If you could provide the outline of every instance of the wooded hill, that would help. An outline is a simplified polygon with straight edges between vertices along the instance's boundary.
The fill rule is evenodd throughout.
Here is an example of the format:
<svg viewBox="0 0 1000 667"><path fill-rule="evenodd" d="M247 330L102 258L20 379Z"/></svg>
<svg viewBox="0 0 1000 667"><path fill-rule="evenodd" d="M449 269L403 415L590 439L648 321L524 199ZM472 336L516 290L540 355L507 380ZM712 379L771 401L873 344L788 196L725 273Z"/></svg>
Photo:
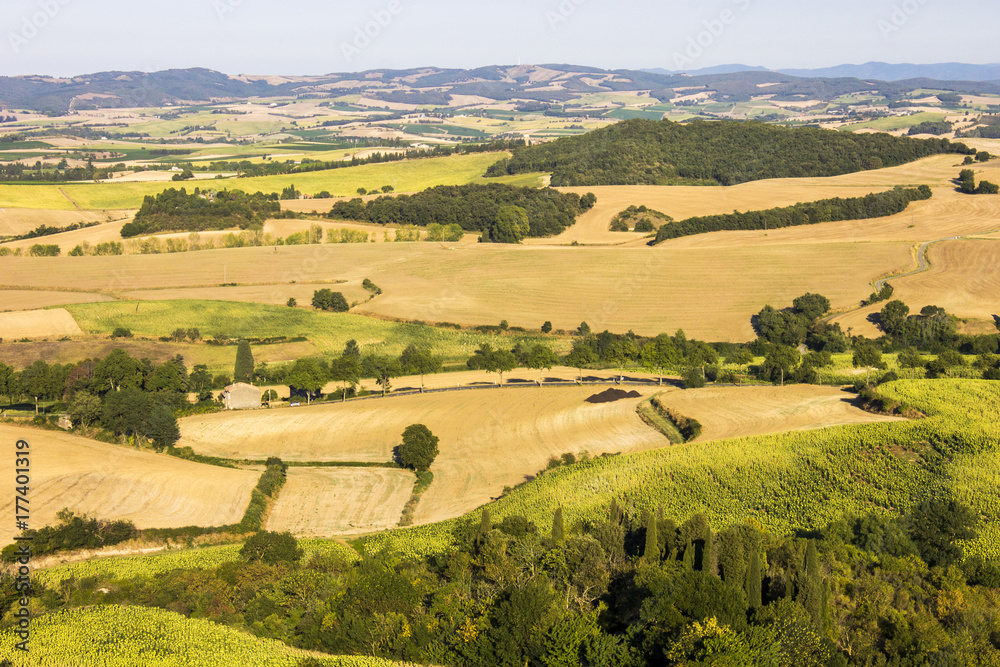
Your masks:
<svg viewBox="0 0 1000 667"><path fill-rule="evenodd" d="M243 229L262 225L267 218L276 216L281 212L277 194L248 194L239 190L221 191L212 195L188 194L185 188L177 189L171 188L155 196L146 196L142 206L133 221L123 226L121 233L123 238L169 231L194 231L219 230L237 227Z"/></svg>
<svg viewBox="0 0 1000 667"><path fill-rule="evenodd" d="M917 139L896 137L883 133L853 134L810 127L786 128L757 122L711 121L698 120L685 124L637 119L625 121L587 134L515 150L514 155L491 166L487 172L489 177L535 172L552 172L552 186L711 184L730 185L764 179L801 177L824 177L899 165L940 153L969 154L975 152L965 146L942 139Z"/></svg>
<svg viewBox="0 0 1000 667"><path fill-rule="evenodd" d="M575 223L577 216L590 209L597 200L592 193L582 196L572 193L562 193L550 188L536 189L495 183L486 185L440 186L411 195L383 196L365 203L359 198L344 202L337 202L331 210L330 217L362 222L424 226L434 223L444 225L457 224L467 231L486 231L495 225L501 208L513 206L523 209L527 216L530 229L527 236L540 237L555 235Z"/></svg>

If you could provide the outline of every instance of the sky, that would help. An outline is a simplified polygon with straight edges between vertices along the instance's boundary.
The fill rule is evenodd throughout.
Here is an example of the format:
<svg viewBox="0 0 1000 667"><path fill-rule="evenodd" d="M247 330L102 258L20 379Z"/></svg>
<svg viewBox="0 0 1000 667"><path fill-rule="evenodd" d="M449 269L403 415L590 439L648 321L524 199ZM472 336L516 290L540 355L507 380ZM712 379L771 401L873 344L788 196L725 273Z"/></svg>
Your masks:
<svg viewBox="0 0 1000 667"><path fill-rule="evenodd" d="M1000 17L1000 4L994 0L966 0L960 3L937 0L499 0L287 0L279 3L262 0L5 0L0 25L0 75L39 74L65 76L113 70L155 71L173 68L204 67L232 74L320 74L382 68L403 69L428 66L466 68L490 65L565 63L611 69L658 68L684 70L734 63L772 68L811 68L872 61L920 63L961 62L982 64L1000 62L995 36Z"/></svg>

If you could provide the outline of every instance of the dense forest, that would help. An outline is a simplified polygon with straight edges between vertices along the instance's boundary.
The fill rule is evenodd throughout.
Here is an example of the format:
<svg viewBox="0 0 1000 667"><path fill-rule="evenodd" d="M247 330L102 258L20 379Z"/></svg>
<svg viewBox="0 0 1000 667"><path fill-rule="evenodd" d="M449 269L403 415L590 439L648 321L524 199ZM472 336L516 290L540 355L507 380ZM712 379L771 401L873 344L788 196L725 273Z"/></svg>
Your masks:
<svg viewBox="0 0 1000 667"><path fill-rule="evenodd" d="M121 233L123 238L169 231L195 231L218 230L236 227L243 229L262 225L267 218L279 215L280 207L277 194L248 194L239 190L221 191L213 195L207 192L190 194L184 188L178 189L171 188L155 196L146 196L142 206L133 221L123 226Z"/></svg>
<svg viewBox="0 0 1000 667"><path fill-rule="evenodd" d="M964 557L960 541L975 535L976 518L969 508L948 497L918 503L903 517L850 516L809 535L783 536L766 533L749 522L714 531L701 513L679 523L655 513L612 502L603 518L577 525L564 524L561 507L542 527L519 515L494 522L486 509L477 524L463 524L450 553L418 559L382 552L353 562L333 554L305 558L288 534L258 533L241 552L242 560L210 569L173 570L155 577L91 578L37 591L46 610L106 604L127 604L163 608L233 626L299 647L336 654L370 655L435 665L649 667L663 665L759 665L764 666L943 665L995 664L1000 654L1000 624L995 603L1000 574L995 565ZM251 542L270 548L249 550Z"/></svg>
<svg viewBox="0 0 1000 667"><path fill-rule="evenodd" d="M835 198L760 211L694 217L662 225L659 229L654 243L685 236L724 230L762 230L843 220L858 220L890 216L904 211L910 202L930 199L933 193L928 186L922 185L916 188L903 188L898 186L892 190L849 199Z"/></svg>
<svg viewBox="0 0 1000 667"><path fill-rule="evenodd" d="M698 120L684 124L636 119L623 122L585 134L516 150L512 158L493 164L486 174L491 177L532 172L552 172L552 186L712 184L733 185L750 181L775 178L832 176L872 169L895 166L940 153L975 153L970 148L944 139L917 139L895 137L884 133L856 134L806 127L791 129L757 122L707 121Z"/></svg>
<svg viewBox="0 0 1000 667"><path fill-rule="evenodd" d="M334 204L329 216L333 218L380 224L414 225L424 227L434 223L442 225L458 224L466 231L484 232L484 239L497 225L502 209L519 208L526 214L529 228L527 236L538 237L556 235L575 223L577 217L597 203L593 194L582 195L562 193L550 188L541 189L511 186L503 184L440 186L413 195L383 196L365 203L359 198Z"/></svg>

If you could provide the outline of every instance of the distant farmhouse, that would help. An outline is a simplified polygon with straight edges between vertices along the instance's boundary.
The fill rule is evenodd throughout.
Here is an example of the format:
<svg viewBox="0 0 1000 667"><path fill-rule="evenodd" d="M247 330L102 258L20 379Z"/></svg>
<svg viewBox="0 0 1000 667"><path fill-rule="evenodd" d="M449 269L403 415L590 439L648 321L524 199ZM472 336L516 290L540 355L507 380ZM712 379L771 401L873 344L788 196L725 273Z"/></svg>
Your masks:
<svg viewBox="0 0 1000 667"><path fill-rule="evenodd" d="M225 387L223 396L226 409L231 410L260 409L261 405L262 390L249 384L243 383L235 383L235 384Z"/></svg>

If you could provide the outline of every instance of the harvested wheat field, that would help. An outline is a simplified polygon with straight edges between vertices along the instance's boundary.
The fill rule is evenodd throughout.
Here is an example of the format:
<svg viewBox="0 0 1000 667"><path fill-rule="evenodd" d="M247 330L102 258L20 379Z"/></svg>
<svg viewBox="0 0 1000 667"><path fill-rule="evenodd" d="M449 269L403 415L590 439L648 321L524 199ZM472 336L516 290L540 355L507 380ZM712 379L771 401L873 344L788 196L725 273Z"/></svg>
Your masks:
<svg viewBox="0 0 1000 667"><path fill-rule="evenodd" d="M111 300L110 296L89 292L70 292L39 290L0 290L0 311L19 311L44 308L68 304L102 302Z"/></svg>
<svg viewBox="0 0 1000 667"><path fill-rule="evenodd" d="M410 424L423 423L440 439L440 453L431 468L435 478L414 512L416 523L427 523L460 515L499 495L504 486L512 486L543 469L550 458L567 452L595 454L646 450L669 445L665 438L642 422L636 413L637 398L593 406L584 400L601 389L592 387L536 388L479 390L411 396L248 413L203 415L181 420L181 446L190 446L200 454L261 459L276 455L287 461L389 461L404 429Z"/></svg>
<svg viewBox="0 0 1000 667"><path fill-rule="evenodd" d="M873 279L913 265L909 243L842 243L693 249L651 248L545 248L478 244L449 247L426 243L385 244L333 245L221 250L148 256L61 258L10 258L20 283L26 286L106 290L117 294L151 288L202 287L226 283L301 282L344 280L354 283L370 277L385 293L354 312L405 319L478 325L507 319L510 325L536 329L547 319L558 329L573 330L584 320L597 332L605 329L651 335L683 328L689 336L705 340L746 341L754 338L749 318L767 304L785 304L805 292L823 293L837 309L849 307L869 295Z"/></svg>
<svg viewBox="0 0 1000 667"><path fill-rule="evenodd" d="M111 222L107 222L95 226L64 232L43 237L5 243L2 247L19 248L25 252L32 246L36 244L53 244L58 245L64 255L68 253L76 246L85 243L94 244L108 242L123 242L121 235L121 230L125 223L133 218L130 214L128 217L121 216Z"/></svg>
<svg viewBox="0 0 1000 667"><path fill-rule="evenodd" d="M110 218L114 219L122 216L115 212L56 210L13 208L0 208L0 237L19 235L29 232L41 225L45 225L53 227L64 227L78 223L104 222Z"/></svg>
<svg viewBox="0 0 1000 667"><path fill-rule="evenodd" d="M935 199L950 193L956 196L951 201L978 199L956 194L952 182L960 168L954 155L936 156L903 166L834 177L779 179L756 181L729 187L697 186L611 186L558 188L563 191L580 193L593 192L598 200L593 209L582 216L573 227L553 239L528 239L527 244L568 244L574 241L586 244L614 244L632 241L643 236L632 233L609 232L608 227L614 215L632 205L644 205L679 220L694 216L718 214L781 207L833 197L850 198L887 190L897 185L910 186L925 184L935 188ZM999 161L977 166L977 178L995 179L1000 165ZM860 237L834 233L833 240L855 240ZM985 202L965 201L988 210L996 210ZM884 236L894 240L904 234L891 230ZM866 233L859 238L870 238Z"/></svg>
<svg viewBox="0 0 1000 667"><path fill-rule="evenodd" d="M942 307L949 313L972 321L960 326L960 330L969 333L986 333L995 332L993 315L1000 315L1000 304L996 295L1000 292L1000 240L969 239L941 242L930 246L927 251L929 268L924 272L890 281L895 290L893 297L906 303L912 314L918 313L924 306L931 305ZM876 326L868 320L868 316L881 310L884 304L877 304L834 318L845 330L851 326L853 333L874 337L881 335Z"/></svg>
<svg viewBox="0 0 1000 667"><path fill-rule="evenodd" d="M61 309L38 310L4 313L0 313L0 339L40 338L82 335L83 332L68 311Z"/></svg>
<svg viewBox="0 0 1000 667"><path fill-rule="evenodd" d="M268 518L266 529L280 532L287 531L299 536L323 537L385 530L396 526L406 503L412 493L415 477L412 472L395 469L357 468L290 468L287 473L287 480Z"/></svg>
<svg viewBox="0 0 1000 667"><path fill-rule="evenodd" d="M928 249L929 270L892 282L895 291L894 298L903 300L915 314L925 305L936 305L959 317L993 321L993 314L1000 314L1000 241L986 240L959 240L935 244Z"/></svg>
<svg viewBox="0 0 1000 667"><path fill-rule="evenodd" d="M827 178L779 179L752 182L730 187L627 186L564 189L580 193L592 191L599 197L596 206L578 219L577 224L553 239L531 239L528 244L568 244L574 241L586 244L644 243L642 234L609 232L608 226L615 215L631 205L645 205L680 220L687 217L782 207L834 197L850 198L887 190L896 185L911 186L928 184L935 193L932 200L912 203L904 213L886 218L836 222L766 231L724 232L697 235L668 241L673 248L738 246L747 244L818 243L853 241L923 241L994 230L1000 227L1000 197L967 196L956 192L952 182L959 170L954 156L937 156L900 167ZM997 181L1000 177L999 161L976 166L977 178Z"/></svg>
<svg viewBox="0 0 1000 667"><path fill-rule="evenodd" d="M372 296L359 284L327 283L285 283L269 285L195 287L187 288L138 290L118 294L122 298L128 300L161 301L168 300L210 300L278 305L285 305L290 298L294 298L299 306L310 306L315 290L326 289L343 293L348 303L363 303Z"/></svg>
<svg viewBox="0 0 1000 667"><path fill-rule="evenodd" d="M36 527L57 524L56 514L63 508L107 520L128 519L141 528L223 525L240 522L260 473L204 465L126 447L98 442L60 432L34 430L0 424L0 440L13 451L13 443L22 438L30 442L31 478L31 526ZM8 544L16 533L12 519L0 525L0 543ZM12 492L0 504L0 511L10 518L14 515Z"/></svg>
<svg viewBox="0 0 1000 667"><path fill-rule="evenodd" d="M899 419L871 414L851 405L851 396L839 388L810 385L797 385L785 387L764 386L758 387L713 387L681 391L669 391L658 397L661 404L701 423L703 430L698 442L768 434L799 430L808 430L848 424L895 421Z"/></svg>

